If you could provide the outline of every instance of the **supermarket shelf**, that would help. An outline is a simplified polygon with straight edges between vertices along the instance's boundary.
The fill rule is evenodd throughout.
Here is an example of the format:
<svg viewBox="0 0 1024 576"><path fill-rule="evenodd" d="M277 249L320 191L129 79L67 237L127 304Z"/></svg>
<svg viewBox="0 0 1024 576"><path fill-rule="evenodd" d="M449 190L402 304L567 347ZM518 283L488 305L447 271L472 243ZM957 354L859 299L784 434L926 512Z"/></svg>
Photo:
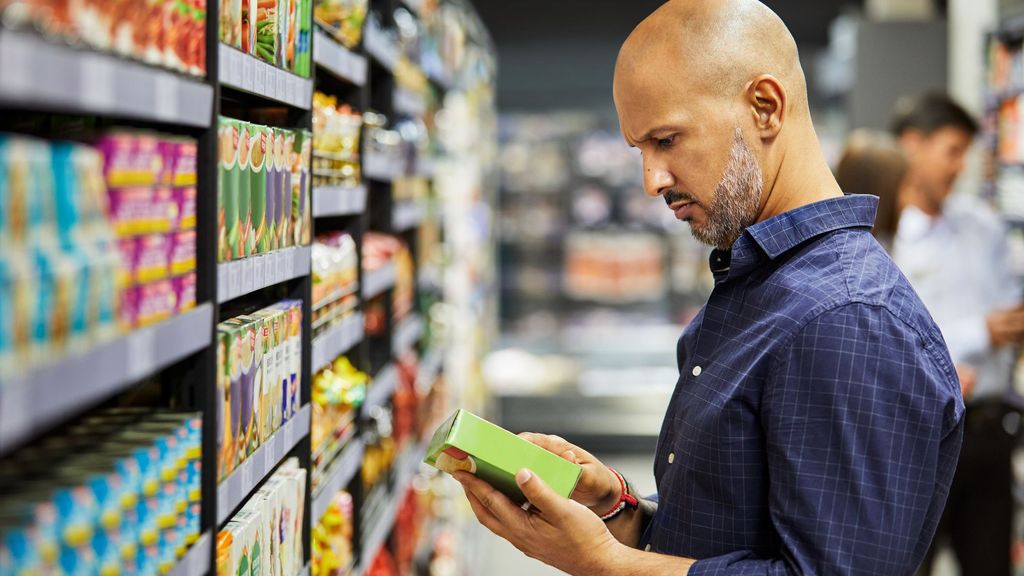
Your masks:
<svg viewBox="0 0 1024 576"><path fill-rule="evenodd" d="M419 201L405 201L395 203L392 215L392 228L396 231L405 231L413 228L417 226L423 221L426 211L424 204Z"/></svg>
<svg viewBox="0 0 1024 576"><path fill-rule="evenodd" d="M276 102L307 110L312 107L312 99L313 83L311 79L303 78L279 68L224 44L219 44L219 68L222 72L220 83Z"/></svg>
<svg viewBox="0 0 1024 576"><path fill-rule="evenodd" d="M381 513L378 520L368 532L361 549L359 574L365 574L374 558L386 541L394 526L400 506L419 468L426 449L426 443L419 443L405 450L398 458L396 478L393 492L383 513Z"/></svg>
<svg viewBox="0 0 1024 576"><path fill-rule="evenodd" d="M427 108L425 99L423 95L412 91L402 87L396 87L393 97L393 105L394 109L397 114L417 117L425 114Z"/></svg>
<svg viewBox="0 0 1024 576"><path fill-rule="evenodd" d="M367 53L388 70L393 72L397 63L399 55L398 46L371 21L367 21L364 30L364 46Z"/></svg>
<svg viewBox="0 0 1024 576"><path fill-rule="evenodd" d="M364 157L363 173L366 178L381 181L390 182L399 177L402 173L402 166L399 159L389 158L369 151Z"/></svg>
<svg viewBox="0 0 1024 576"><path fill-rule="evenodd" d="M407 316L396 325L393 331L392 342L392 352L395 357L398 357L413 349L416 344L420 339L424 330L424 323L422 319L418 314L412 313Z"/></svg>
<svg viewBox="0 0 1024 576"><path fill-rule="evenodd" d="M4 384L0 383L0 454L4 453L51 425L125 389L136 382L207 347L211 341L213 321L213 306L203 303L195 309L155 325L140 329L56 361L31 369L27 374L17 375Z"/></svg>
<svg viewBox="0 0 1024 576"><path fill-rule="evenodd" d="M218 302L223 303L270 286L308 275L311 268L311 249L308 245L280 250L266 254L253 256L240 260L220 263L217 270L218 292Z"/></svg>
<svg viewBox="0 0 1024 576"><path fill-rule="evenodd" d="M362 440L358 437L351 440L340 456L338 456L326 474L326 478L313 498L311 510L312 516L312 526L318 525L333 498L337 493L346 488L359 471L362 464L365 446Z"/></svg>
<svg viewBox="0 0 1024 576"><path fill-rule="evenodd" d="M357 86L362 86L366 84L368 64L366 58L353 52L332 38L317 27L314 32L313 55L314 62L327 72L340 79L351 83Z"/></svg>
<svg viewBox="0 0 1024 576"><path fill-rule="evenodd" d="M223 525L243 502L247 500L256 487L261 483L310 431L310 408L307 404L289 421L271 436L270 440L264 444L238 466L217 488L217 526Z"/></svg>
<svg viewBox="0 0 1024 576"><path fill-rule="evenodd" d="M0 36L0 68L3 72L3 80L0 84L0 103L31 108L58 109L62 112L101 116L108 115L139 120L197 127L211 126L214 94L213 87L197 79L112 55L83 50L49 41L32 33L1 31Z"/></svg>
<svg viewBox="0 0 1024 576"><path fill-rule="evenodd" d="M348 317L319 336L312 342L312 370L314 374L326 367L337 358L350 350L364 338L364 318L362 313L355 313Z"/></svg>
<svg viewBox="0 0 1024 576"><path fill-rule="evenodd" d="M396 274L395 265L392 261L377 269L365 272L362 295L364 299L371 299L390 289L394 286Z"/></svg>
<svg viewBox="0 0 1024 576"><path fill-rule="evenodd" d="M168 574L168 576L201 576L210 572L210 561L211 555L212 537L210 532L206 532L188 549L185 555Z"/></svg>
<svg viewBox="0 0 1024 576"><path fill-rule="evenodd" d="M444 356L442 350L438 348L434 348L427 352L424 356L420 363L415 385L416 385L417 394L421 397L425 396L430 392L437 377L440 373L443 367Z"/></svg>
<svg viewBox="0 0 1024 576"><path fill-rule="evenodd" d="M380 370L374 378L367 391L366 397L361 409L363 416L368 415L371 410L377 407L383 406L389 402L398 384L398 374L397 369L394 365L390 364Z"/></svg>
<svg viewBox="0 0 1024 576"><path fill-rule="evenodd" d="M313 210L313 216L317 218L342 216L358 214L365 212L367 204L367 187L361 184L353 186L324 186L314 188L312 200Z"/></svg>

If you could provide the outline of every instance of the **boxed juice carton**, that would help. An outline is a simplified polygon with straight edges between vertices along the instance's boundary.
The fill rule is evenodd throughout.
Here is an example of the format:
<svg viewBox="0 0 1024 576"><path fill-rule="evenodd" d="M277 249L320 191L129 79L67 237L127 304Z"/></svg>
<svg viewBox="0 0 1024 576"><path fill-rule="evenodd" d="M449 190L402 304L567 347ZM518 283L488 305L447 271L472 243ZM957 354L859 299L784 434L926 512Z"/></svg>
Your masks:
<svg viewBox="0 0 1024 576"><path fill-rule="evenodd" d="M256 215L253 211L251 193L255 178L254 173L262 170L262 151L257 150L259 139L259 127L250 123L239 121L240 138L239 143L239 158L238 167L239 171L237 195L240 235L239 239L240 243L237 258L243 258L255 254L256 243L255 224ZM254 170L254 159L259 159L258 170Z"/></svg>
<svg viewBox="0 0 1024 576"><path fill-rule="evenodd" d="M278 429L282 421L282 405L284 397L282 385L282 375L286 374L285 353L286 342L282 331L284 313L273 306L256 312L253 316L262 319L265 340L266 354L264 364L264 392L269 395L264 427L271 434Z"/></svg>
<svg viewBox="0 0 1024 576"><path fill-rule="evenodd" d="M256 125L251 125L251 146L249 152L249 172L251 228L250 252L246 255L267 253L266 222L268 141L270 132L268 127Z"/></svg>
<svg viewBox="0 0 1024 576"><path fill-rule="evenodd" d="M174 314L179 314L194 309L196 305L196 276L193 271L184 275L176 277L171 279L172 292L174 301Z"/></svg>
<svg viewBox="0 0 1024 576"><path fill-rule="evenodd" d="M230 357L232 377L231 390L233 405L237 386L239 411L239 425L236 435L237 454L236 466L255 451L260 446L259 417L259 405L262 398L256 387L261 374L262 366L257 364L256 355L261 352L262 343L257 348L257 331L254 323L239 316L221 324L231 327L235 336L234 348Z"/></svg>
<svg viewBox="0 0 1024 576"><path fill-rule="evenodd" d="M279 194L278 187L278 155L281 151L277 144L277 136L281 129L270 127L267 131L267 155L265 161L266 165L265 224L262 239L264 246L264 252L276 251L279 246L276 235L277 234L276 205Z"/></svg>
<svg viewBox="0 0 1024 576"><path fill-rule="evenodd" d="M193 230L196 226L196 209L197 189L194 186L190 187L181 187L172 189L171 202L171 230Z"/></svg>
<svg viewBox="0 0 1024 576"><path fill-rule="evenodd" d="M222 116L218 118L218 178L217 197L218 215L217 220L218 262L232 260L237 250L238 236L237 185L236 177L239 135L236 121Z"/></svg>
<svg viewBox="0 0 1024 576"><path fill-rule="evenodd" d="M277 28L278 11L275 0L261 0L257 5L255 20L255 55L266 62L274 65L278 65L279 38Z"/></svg>
<svg viewBox="0 0 1024 576"><path fill-rule="evenodd" d="M292 215L293 245L301 246L308 245L311 241L311 218L309 192L311 181L309 172L312 152L312 135L308 130L296 131L295 153L293 157L292 176Z"/></svg>
<svg viewBox="0 0 1024 576"><path fill-rule="evenodd" d="M282 248L294 245L294 239L292 235L291 212L293 173L292 168L293 158L298 155L295 151L296 131L288 130L284 133L285 137L283 150L279 160L282 164L280 170L283 180L280 191L279 205L281 212L278 218L278 232L280 237L279 244Z"/></svg>
<svg viewBox="0 0 1024 576"><path fill-rule="evenodd" d="M540 477L560 496L569 497L573 491L581 473L581 467L545 450L514 434L465 410L459 409L437 429L430 442L424 462L445 472L451 473L461 470L474 474L487 482L517 503L524 503L526 499L515 481L515 475L521 468L528 468Z"/></svg>
<svg viewBox="0 0 1024 576"><path fill-rule="evenodd" d="M169 234L169 263L171 276L179 276L196 270L196 230L185 230Z"/></svg>
<svg viewBox="0 0 1024 576"><path fill-rule="evenodd" d="M238 448L236 440L240 426L240 367L234 360L234 355L237 351L236 338L236 327L222 323L217 325L217 386L218 394L217 417L218 443L218 459L217 478L219 482L231 474L238 460Z"/></svg>
<svg viewBox="0 0 1024 576"><path fill-rule="evenodd" d="M221 42L237 49L242 49L242 0L220 0L219 22Z"/></svg>

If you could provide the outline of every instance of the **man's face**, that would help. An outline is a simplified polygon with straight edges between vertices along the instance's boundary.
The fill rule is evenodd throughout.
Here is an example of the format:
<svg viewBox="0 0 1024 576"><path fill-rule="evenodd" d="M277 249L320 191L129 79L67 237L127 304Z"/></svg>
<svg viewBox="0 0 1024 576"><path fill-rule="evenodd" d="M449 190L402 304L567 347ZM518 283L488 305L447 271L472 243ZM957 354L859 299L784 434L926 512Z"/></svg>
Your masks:
<svg viewBox="0 0 1024 576"><path fill-rule="evenodd" d="M640 70L616 76L615 94L621 129L628 143L641 151L643 157L644 189L649 196L662 196L677 218L689 223L694 237L703 243L720 248L730 247L746 227L754 223L760 210L763 181L757 158L745 139L727 99L714 96L695 86L681 86L661 78L652 78Z"/></svg>
<svg viewBox="0 0 1024 576"><path fill-rule="evenodd" d="M965 130L955 127L943 127L928 136L914 130L900 138L908 159L910 179L935 211L940 210L944 202L951 192L956 179L963 172L966 155L971 143L971 135Z"/></svg>

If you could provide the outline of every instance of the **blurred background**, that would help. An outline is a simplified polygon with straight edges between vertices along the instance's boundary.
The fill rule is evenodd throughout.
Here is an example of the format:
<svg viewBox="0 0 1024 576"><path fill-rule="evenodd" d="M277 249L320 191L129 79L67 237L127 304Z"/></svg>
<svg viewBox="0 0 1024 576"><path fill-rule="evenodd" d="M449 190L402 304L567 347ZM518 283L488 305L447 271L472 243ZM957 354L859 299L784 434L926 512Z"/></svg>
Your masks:
<svg viewBox="0 0 1024 576"><path fill-rule="evenodd" d="M434 429L457 407L471 410L511 430L557 434L588 449L629 477L643 494L654 493L653 453L676 378L676 340L712 292L707 248L641 187L641 157L622 140L612 100L612 75L618 48L636 25L662 3L654 0L117 0L0 0L0 574L242 574L259 561L271 575L557 575L478 527L457 484L421 463ZM899 98L928 91L948 94L980 123L954 191L995 212L1006 239L1008 288L1019 295L1024 266L1024 0L768 0L798 41L816 131L829 162L837 166L851 134L863 129L886 131ZM1013 446L1013 534L1007 550L1013 574L1024 574L1024 520L1015 501L1024 497L1024 461ZM933 574L982 574L959 562L944 543ZM1016 397L1024 379L1009 375L1008 396ZM1000 421L1011 437L1019 432L1019 418ZM276 540L257 528L277 521Z"/></svg>

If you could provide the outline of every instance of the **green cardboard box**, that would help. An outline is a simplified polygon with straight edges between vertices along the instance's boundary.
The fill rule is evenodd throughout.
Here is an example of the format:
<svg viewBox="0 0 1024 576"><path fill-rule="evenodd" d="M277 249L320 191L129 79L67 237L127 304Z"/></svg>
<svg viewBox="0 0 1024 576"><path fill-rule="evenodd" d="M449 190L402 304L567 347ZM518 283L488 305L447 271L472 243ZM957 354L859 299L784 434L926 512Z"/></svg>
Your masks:
<svg viewBox="0 0 1024 576"><path fill-rule="evenodd" d="M429 445L424 462L445 472L451 473L457 470L467 470L487 482L517 503L523 504L526 500L515 480L515 475L521 468L528 468L540 477L558 494L568 498L574 490L582 471L581 467L529 442L508 431L465 410L459 409L437 429Z"/></svg>

